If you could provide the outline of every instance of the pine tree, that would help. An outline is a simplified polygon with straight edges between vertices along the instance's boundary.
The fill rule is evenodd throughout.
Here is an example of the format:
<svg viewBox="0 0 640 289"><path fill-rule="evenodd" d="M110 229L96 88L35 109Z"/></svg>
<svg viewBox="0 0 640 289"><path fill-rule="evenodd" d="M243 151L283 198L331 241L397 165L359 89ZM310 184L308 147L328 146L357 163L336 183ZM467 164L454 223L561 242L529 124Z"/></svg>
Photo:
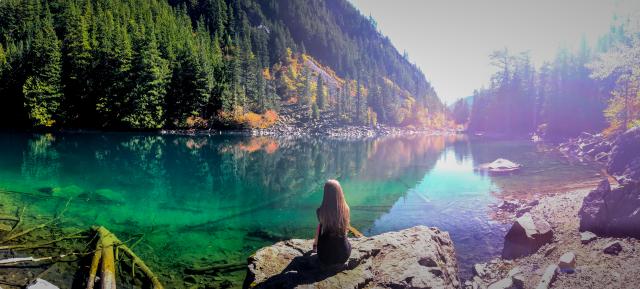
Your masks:
<svg viewBox="0 0 640 289"><path fill-rule="evenodd" d="M89 89L91 86L90 80L91 50L89 39L88 25L76 4L70 1L66 10L65 36L63 44L63 78L65 99L64 106L64 118L66 122L75 125L82 125L82 122L85 117L93 116L93 111L86 111L88 107L91 107L89 98L90 94Z"/></svg>
<svg viewBox="0 0 640 289"><path fill-rule="evenodd" d="M169 73L169 69L167 61L161 57L156 40L155 34L151 29L147 29L146 32L139 29L134 42L135 51L133 59L132 74L133 88L127 99L128 107L122 120L132 128L161 128L164 123L164 99L167 88Z"/></svg>
<svg viewBox="0 0 640 289"><path fill-rule="evenodd" d="M40 27L36 32L32 46L31 59L33 69L33 73L27 78L23 87L23 91L25 98L25 106L27 110L29 118L35 126L51 126L56 123L56 119L59 115L60 104L62 96L60 76L61 70L61 65L60 42L56 35L54 30L52 17L47 8L44 19L39 20Z"/></svg>

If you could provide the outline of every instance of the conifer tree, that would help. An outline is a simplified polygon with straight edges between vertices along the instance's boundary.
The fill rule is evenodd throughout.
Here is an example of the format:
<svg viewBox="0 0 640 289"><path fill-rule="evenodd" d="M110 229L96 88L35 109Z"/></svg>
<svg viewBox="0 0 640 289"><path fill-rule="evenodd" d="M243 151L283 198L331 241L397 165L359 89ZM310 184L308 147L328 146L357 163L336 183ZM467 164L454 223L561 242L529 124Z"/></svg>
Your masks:
<svg viewBox="0 0 640 289"><path fill-rule="evenodd" d="M32 46L31 59L33 70L32 74L27 78L23 87L23 91L25 98L25 105L27 109L29 118L35 126L50 126L54 125L59 114L60 104L62 96L61 82L60 81L61 65L60 42L56 35L54 30L52 17L47 8L44 18L38 21L40 25L36 32Z"/></svg>
<svg viewBox="0 0 640 289"><path fill-rule="evenodd" d="M132 74L133 88L126 101L128 106L127 112L124 117L124 122L134 128L161 128L164 123L164 99L167 89L169 73L169 69L167 61L161 57L156 40L155 33L150 29L145 30L139 29L134 41L134 47L135 51L132 66Z"/></svg>

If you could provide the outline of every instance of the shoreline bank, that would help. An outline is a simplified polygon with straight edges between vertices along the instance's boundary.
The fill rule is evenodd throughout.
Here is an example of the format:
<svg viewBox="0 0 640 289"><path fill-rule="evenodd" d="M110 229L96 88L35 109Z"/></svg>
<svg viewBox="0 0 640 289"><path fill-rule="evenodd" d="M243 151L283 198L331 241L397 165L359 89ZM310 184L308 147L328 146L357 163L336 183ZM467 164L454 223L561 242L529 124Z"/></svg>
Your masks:
<svg viewBox="0 0 640 289"><path fill-rule="evenodd" d="M520 271L523 277L525 288L536 288L543 277L544 271L549 265L556 264L563 254L571 252L576 256L576 268L574 273L559 273L551 288L634 288L637 277L640 273L640 244L640 240L629 238L597 237L586 244L582 243L579 228L580 219L578 213L585 197L591 190L587 188L575 191L544 197L530 210L530 214L536 218L544 219L550 224L554 233L553 241L543 246L533 254L512 260L497 258L485 263L478 264L474 266L475 275L473 280L467 280L466 288L503 288L490 286L509 276L509 272ZM619 241L623 249L617 256L604 253L604 247L614 241Z"/></svg>

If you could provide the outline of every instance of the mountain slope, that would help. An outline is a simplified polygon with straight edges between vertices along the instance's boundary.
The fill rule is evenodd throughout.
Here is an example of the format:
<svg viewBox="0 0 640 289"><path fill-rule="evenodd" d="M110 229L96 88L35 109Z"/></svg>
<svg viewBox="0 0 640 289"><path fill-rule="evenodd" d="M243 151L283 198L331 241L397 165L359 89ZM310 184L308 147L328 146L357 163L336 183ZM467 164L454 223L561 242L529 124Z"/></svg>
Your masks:
<svg viewBox="0 0 640 289"><path fill-rule="evenodd" d="M423 127L440 125L442 104L421 71L398 53L389 40L378 32L373 21L363 16L347 0L285 0L202 0L198 1L166 0L79 0L73 1L9 0L0 3L0 115L0 125L7 127L79 127L131 129L234 127L264 127L273 124L281 103L296 104L308 108L310 118L327 111L338 113L341 123L367 125L382 123Z"/></svg>

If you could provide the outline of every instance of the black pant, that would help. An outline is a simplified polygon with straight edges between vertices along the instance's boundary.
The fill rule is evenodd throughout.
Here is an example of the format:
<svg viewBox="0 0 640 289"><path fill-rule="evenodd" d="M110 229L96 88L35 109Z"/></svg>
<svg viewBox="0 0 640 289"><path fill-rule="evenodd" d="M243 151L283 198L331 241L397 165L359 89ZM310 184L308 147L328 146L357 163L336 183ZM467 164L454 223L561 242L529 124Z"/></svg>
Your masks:
<svg viewBox="0 0 640 289"><path fill-rule="evenodd" d="M347 235L340 236L336 236L332 234L321 234L318 239L317 250L318 257L321 262L326 265L342 264L346 262L350 256L351 250L351 246L346 236Z"/></svg>

